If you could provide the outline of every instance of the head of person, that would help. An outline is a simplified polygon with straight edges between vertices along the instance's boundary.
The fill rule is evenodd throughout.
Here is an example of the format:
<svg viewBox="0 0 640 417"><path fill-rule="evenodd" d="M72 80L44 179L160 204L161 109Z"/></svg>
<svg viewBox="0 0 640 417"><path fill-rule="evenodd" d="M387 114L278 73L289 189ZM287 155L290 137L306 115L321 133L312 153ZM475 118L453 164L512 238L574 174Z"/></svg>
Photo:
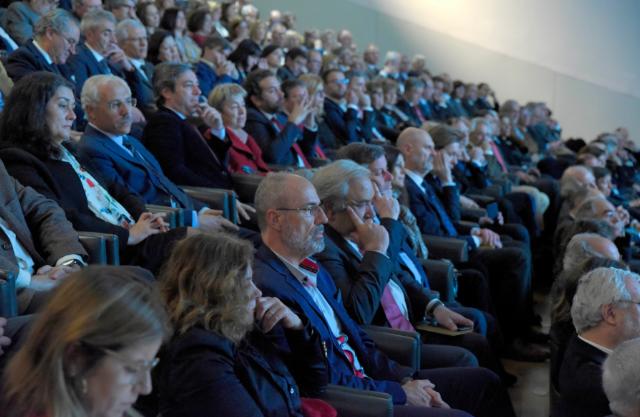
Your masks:
<svg viewBox="0 0 640 417"><path fill-rule="evenodd" d="M58 0L26 0L25 2L33 12L35 12L38 16L42 16L57 8L58 6Z"/></svg>
<svg viewBox="0 0 640 417"><path fill-rule="evenodd" d="M621 260L620 254L615 244L609 239L595 233L580 233L573 236L566 247L563 260L563 270L569 270L575 268L587 258L592 257L597 257L611 259L617 261Z"/></svg>
<svg viewBox="0 0 640 417"><path fill-rule="evenodd" d="M199 234L186 238L176 244L159 278L161 293L167 306L168 314L177 335L181 335L197 326L219 334L237 344L241 342L244 337L253 327L256 301L261 294L252 281L253 246L249 242L230 235L222 234Z"/></svg>
<svg viewBox="0 0 640 417"><path fill-rule="evenodd" d="M272 25L267 38L270 38L270 43L280 46L284 46L284 40L287 29L284 25L280 23L275 23L277 24Z"/></svg>
<svg viewBox="0 0 640 417"><path fill-rule="evenodd" d="M281 110L283 104L284 98L279 81L270 70L253 70L247 77L244 83L244 87L247 92L248 98L248 103L252 105L256 108L266 113L273 114Z"/></svg>
<svg viewBox="0 0 640 417"><path fill-rule="evenodd" d="M388 78L383 78L382 84L384 95L384 99L385 105L389 105L392 106L396 104L398 100L398 94L399 86L398 82L392 79Z"/></svg>
<svg viewBox="0 0 640 417"><path fill-rule="evenodd" d="M472 122L472 126L469 138L471 143L476 146L485 146L490 141L493 134L493 130L491 125L489 121L483 118L475 118Z"/></svg>
<svg viewBox="0 0 640 417"><path fill-rule="evenodd" d="M516 124L518 120L520 112L520 107L519 103L515 100L506 100L500 107L500 117L507 117L512 123Z"/></svg>
<svg viewBox="0 0 640 417"><path fill-rule="evenodd" d="M612 190L614 186L612 182L612 177L611 172L607 168L601 167L592 167L592 172L593 172L598 190L607 198L611 195Z"/></svg>
<svg viewBox="0 0 640 417"><path fill-rule="evenodd" d="M104 132L115 135L128 135L131 129L132 119L131 115L132 109L135 105L135 99L132 98L131 91L126 82L117 76L109 75L97 75L89 78L83 86L81 94L81 104L89 122Z"/></svg>
<svg viewBox="0 0 640 417"><path fill-rule="evenodd" d="M3 393L12 415L85 416L120 417L127 413L140 395L150 394L152 388L150 371L157 363L156 354L169 332L164 306L148 272L136 267L91 266L69 276L58 286L32 326L24 345L16 354L8 365Z"/></svg>
<svg viewBox="0 0 640 417"><path fill-rule="evenodd" d="M466 87L464 83L459 80L453 81L453 85L452 98L462 100L465 96L465 91Z"/></svg>
<svg viewBox="0 0 640 417"><path fill-rule="evenodd" d="M240 9L239 3L236 1L226 2L222 3L221 10L221 21L228 23L234 18L239 17Z"/></svg>
<svg viewBox="0 0 640 417"><path fill-rule="evenodd" d="M258 62L262 51L259 45L255 42L249 39L245 39L240 42L236 48L227 58L236 65L240 69L246 72L251 71Z"/></svg>
<svg viewBox="0 0 640 417"><path fill-rule="evenodd" d="M371 98L371 104L374 109L379 110L383 107L385 103L384 96L384 90L383 86L384 82L382 79L374 79L367 82L366 85L366 92Z"/></svg>
<svg viewBox="0 0 640 417"><path fill-rule="evenodd" d="M105 55L111 46L116 43L115 29L116 19L112 13L104 10L98 10L85 14L81 22L80 27L81 32L85 39L85 43L92 49L100 54Z"/></svg>
<svg viewBox="0 0 640 417"><path fill-rule="evenodd" d="M266 23L258 20L252 21L245 18L246 21L250 22L249 27L249 38L261 46L265 42L267 33L267 28Z"/></svg>
<svg viewBox="0 0 640 417"><path fill-rule="evenodd" d="M323 72L322 77L325 88L325 92L326 96L332 99L337 101L342 100L345 96L347 90L348 80L345 76L343 72L338 69L329 69Z"/></svg>
<svg viewBox="0 0 640 417"><path fill-rule="evenodd" d="M435 149L449 155L451 159L451 169L455 166L460 158L463 150L462 143L466 137L463 132L450 126L441 124L429 129L429 133L435 145Z"/></svg>
<svg viewBox="0 0 640 417"><path fill-rule="evenodd" d="M597 142L592 142L580 149L578 153L578 162L583 165L591 167L596 167L594 166L603 167L606 165L607 155L604 144Z"/></svg>
<svg viewBox="0 0 640 417"><path fill-rule="evenodd" d="M602 379L604 391L609 401L609 407L614 415L618 417L640 417L640 372L637 359L640 355L640 339L636 338L622 343L608 356L603 365Z"/></svg>
<svg viewBox="0 0 640 417"><path fill-rule="evenodd" d="M351 47L351 46L353 42L353 37L352 33L348 30L347 29L343 29L338 32L337 38L338 42L344 47Z"/></svg>
<svg viewBox="0 0 640 417"><path fill-rule="evenodd" d="M249 26L248 22L241 17L238 16L230 20L228 27L229 27L230 39L234 41L242 40L244 39L248 39L249 35Z"/></svg>
<svg viewBox="0 0 640 417"><path fill-rule="evenodd" d="M102 10L103 6L102 0L72 0L72 10L75 15L81 19L82 19L85 14L92 11L97 10Z"/></svg>
<svg viewBox="0 0 640 417"><path fill-rule="evenodd" d="M350 160L342 159L320 168L314 175L312 179L313 185L317 191L330 226L343 236L348 236L356 229L347 211L349 206L362 221L375 218L375 212L372 202L374 195L374 191L369 172L366 168Z"/></svg>
<svg viewBox="0 0 640 417"><path fill-rule="evenodd" d="M270 248L283 257L299 261L324 249L324 224L328 221L321 206L321 202L312 184L306 179L298 175L286 173L270 173L261 182L256 192L255 199L256 214L263 241Z"/></svg>
<svg viewBox="0 0 640 417"><path fill-rule="evenodd" d="M148 52L148 35L145 27L139 20L129 19L121 20L116 27L116 37L118 44L123 50L127 56L134 59L145 60Z"/></svg>
<svg viewBox="0 0 640 417"><path fill-rule="evenodd" d="M321 52L315 49L311 49L308 53L307 68L307 72L311 74L320 75L322 68L323 61L323 57Z"/></svg>
<svg viewBox="0 0 640 417"><path fill-rule="evenodd" d="M306 84L302 80L296 79L290 79L282 82L281 88L284 97L282 106L285 112L291 113L295 107L307 101L309 96Z"/></svg>
<svg viewBox="0 0 640 417"><path fill-rule="evenodd" d="M201 93L196 75L189 65L176 63L162 63L156 67L153 79L154 92L157 98L157 105L168 107L186 116L193 114L198 104Z"/></svg>
<svg viewBox="0 0 640 417"><path fill-rule="evenodd" d="M374 44L369 44L365 50L363 54L363 58L365 62L366 63L370 65L378 65L378 64L380 57L379 52L379 48Z"/></svg>
<svg viewBox="0 0 640 417"><path fill-rule="evenodd" d="M303 74L298 79L305 84L308 94L310 98L312 107L315 109L317 115L323 114L323 108L325 96L324 85L321 77L315 74L311 73Z"/></svg>
<svg viewBox="0 0 640 417"><path fill-rule="evenodd" d="M384 64L386 69L388 73L394 74L398 72L401 58L401 54L396 51L388 51L385 56Z"/></svg>
<svg viewBox="0 0 640 417"><path fill-rule="evenodd" d="M435 146L432 138L427 132L421 129L413 128L407 128L402 131L397 140L396 145L403 155L406 169L413 171L424 176L433 169L433 161L435 153Z"/></svg>
<svg viewBox="0 0 640 417"><path fill-rule="evenodd" d="M264 58L269 67L273 71L277 71L284 63L284 53L281 47L272 44L264 47L261 54L261 58Z"/></svg>
<svg viewBox="0 0 640 417"><path fill-rule="evenodd" d="M190 12L187 21L187 28L190 32L206 36L210 34L212 30L213 20L209 7L198 7Z"/></svg>
<svg viewBox="0 0 640 417"><path fill-rule="evenodd" d="M583 201L577 208L574 213L574 217L579 220L583 219L592 220L603 220L610 224L616 232L616 237L623 236L625 226L616 209L606 198L601 195L598 196L590 197Z"/></svg>
<svg viewBox="0 0 640 417"><path fill-rule="evenodd" d="M224 125L233 130L239 130L244 128L246 121L246 108L245 103L246 91L239 85L232 83L224 83L215 87L210 94L208 101L210 105L220 112Z"/></svg>
<svg viewBox="0 0 640 417"><path fill-rule="evenodd" d="M640 336L640 276L631 272L615 268L597 268L583 276L579 281L571 309L571 317L577 333L582 336L597 335L599 344L612 349L622 342Z"/></svg>
<svg viewBox="0 0 640 417"><path fill-rule="evenodd" d="M240 10L240 15L249 22L253 23L259 19L259 10L255 5L251 4L244 4Z"/></svg>
<svg viewBox="0 0 640 417"><path fill-rule="evenodd" d="M160 28L161 28L170 32L174 35L182 35L186 29L186 18L183 10L176 7L172 7L167 9L166 9L162 15L160 22Z"/></svg>
<svg viewBox="0 0 640 417"><path fill-rule="evenodd" d="M133 0L110 0L109 4L110 10L113 14L117 21L121 21L125 19L137 19L136 12L136 2Z"/></svg>
<svg viewBox="0 0 640 417"><path fill-rule="evenodd" d="M367 78L364 72L358 71L353 70L348 72L347 77L349 81L348 85L348 89L355 92L359 94L366 94L366 84Z"/></svg>
<svg viewBox="0 0 640 417"><path fill-rule="evenodd" d="M59 144L70 138L72 124L76 117L74 111L75 101L72 84L57 74L46 72L34 72L24 77L17 82L6 99L5 104L12 110L3 112L0 118L0 130L3 142L26 150L43 159L59 155Z"/></svg>
<svg viewBox="0 0 640 417"><path fill-rule="evenodd" d="M155 0L156 5L161 15L166 10L170 8L172 8L176 6L175 0Z"/></svg>
<svg viewBox="0 0 640 417"><path fill-rule="evenodd" d="M351 143L340 148L336 153L336 159L343 159L350 160L367 168L369 171L371 179L383 194L390 195L392 188L392 175L387 169L387 160L383 146L363 143Z"/></svg>
<svg viewBox="0 0 640 417"><path fill-rule="evenodd" d="M397 147L390 145L383 145L387 162L387 170L392 174L392 186L394 190L403 190L405 186L405 177L406 175L405 170L404 157Z"/></svg>
<svg viewBox="0 0 640 417"><path fill-rule="evenodd" d="M157 29L150 37L148 43L148 60L155 65L162 63L180 63L180 58L175 39L170 32L162 29Z"/></svg>
<svg viewBox="0 0 640 417"><path fill-rule="evenodd" d="M56 9L39 18L34 27L34 38L43 49L47 52L54 64L65 64L71 55L75 54L80 34L79 28L75 20L71 14L61 9Z"/></svg>
<svg viewBox="0 0 640 417"><path fill-rule="evenodd" d="M203 58L207 60L217 66L223 64L226 60L227 55L231 52L231 44L227 40L220 36L216 34L207 37L203 44L203 50L202 54Z"/></svg>
<svg viewBox="0 0 640 417"><path fill-rule="evenodd" d="M322 45L320 36L320 32L317 28L313 28L304 31L303 35L304 39L303 44L306 49L311 50L318 48L319 49Z"/></svg>
<svg viewBox="0 0 640 417"><path fill-rule="evenodd" d="M307 68L308 57L306 51L300 47L288 50L285 56L285 65L292 73L296 77L306 72Z"/></svg>
<svg viewBox="0 0 640 417"><path fill-rule="evenodd" d="M349 69L353 63L354 56L353 52L351 48L342 46L342 47L333 48L332 52L338 59L339 64L345 71Z"/></svg>
<svg viewBox="0 0 640 417"><path fill-rule="evenodd" d="M580 166L571 166L564 171L560 181L560 193L561 197L568 200L572 200L580 191L586 188L597 189L597 187L593 173L588 167Z"/></svg>
<svg viewBox="0 0 640 417"><path fill-rule="evenodd" d="M160 19L160 13L155 3L150 1L139 2L136 8L136 14L143 25L147 28L155 29L159 27Z"/></svg>

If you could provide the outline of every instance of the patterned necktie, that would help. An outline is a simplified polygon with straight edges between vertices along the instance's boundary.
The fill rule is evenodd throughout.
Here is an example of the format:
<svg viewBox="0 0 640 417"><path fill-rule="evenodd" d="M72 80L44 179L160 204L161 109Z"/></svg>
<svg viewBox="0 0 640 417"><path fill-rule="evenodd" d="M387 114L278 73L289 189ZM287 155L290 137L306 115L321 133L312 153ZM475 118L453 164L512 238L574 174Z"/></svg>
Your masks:
<svg viewBox="0 0 640 417"><path fill-rule="evenodd" d="M415 331L415 329L402 313L395 299L394 298L389 284L387 284L383 292L381 299L381 303L385 316L393 329L409 331Z"/></svg>

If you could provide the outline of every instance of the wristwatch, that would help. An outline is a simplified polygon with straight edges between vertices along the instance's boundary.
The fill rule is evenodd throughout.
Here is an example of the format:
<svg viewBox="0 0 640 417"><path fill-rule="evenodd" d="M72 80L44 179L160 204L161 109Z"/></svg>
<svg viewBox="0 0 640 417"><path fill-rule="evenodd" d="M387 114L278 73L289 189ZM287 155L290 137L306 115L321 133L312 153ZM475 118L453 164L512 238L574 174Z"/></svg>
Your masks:
<svg viewBox="0 0 640 417"><path fill-rule="evenodd" d="M77 266L81 268L84 268L86 265L82 262L77 259L70 259L66 261L61 263L60 265L63 266L68 266L70 267Z"/></svg>

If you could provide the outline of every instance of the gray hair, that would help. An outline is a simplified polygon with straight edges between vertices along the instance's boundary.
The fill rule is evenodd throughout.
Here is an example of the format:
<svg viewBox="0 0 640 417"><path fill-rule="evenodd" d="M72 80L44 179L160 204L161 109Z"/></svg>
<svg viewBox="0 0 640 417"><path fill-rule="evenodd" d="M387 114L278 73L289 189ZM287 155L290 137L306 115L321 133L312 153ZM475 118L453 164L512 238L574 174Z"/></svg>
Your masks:
<svg viewBox="0 0 640 417"><path fill-rule="evenodd" d="M106 21L116 24L116 20L114 16L111 12L104 10L94 10L84 15L81 21L80 26L80 30L83 35L86 35L86 33L94 29L103 22Z"/></svg>
<svg viewBox="0 0 640 417"><path fill-rule="evenodd" d="M155 95L156 95L158 104L160 105L164 104L164 99L161 93L166 87L172 91L175 91L176 81L182 74L188 71L192 71L191 67L187 64L166 62L158 65L155 68L153 79L153 86Z"/></svg>
<svg viewBox="0 0 640 417"><path fill-rule="evenodd" d="M604 391L609 401L609 406L611 410L616 416L625 417L636 416L640 407L640 361L637 360L640 356L640 338L635 338L621 343L605 361L603 365L603 373L602 375Z"/></svg>
<svg viewBox="0 0 640 417"><path fill-rule="evenodd" d="M600 201L608 201L604 197L598 196L593 196L595 197L590 197L583 201L579 206L574 214L577 220L592 219L596 217L596 203Z"/></svg>
<svg viewBox="0 0 640 417"><path fill-rule="evenodd" d="M292 174L284 172L272 172L262 179L256 191L254 203L255 203L256 214L259 230L263 231L267 228L266 214L269 209L273 209L282 206L287 199L287 192L285 183Z"/></svg>
<svg viewBox="0 0 640 417"><path fill-rule="evenodd" d="M593 247L590 241L598 239L605 239L605 238L595 233L580 233L573 236L566 247L563 262L563 270L569 270L576 267L590 257L602 257L604 256Z"/></svg>
<svg viewBox="0 0 640 417"><path fill-rule="evenodd" d="M62 9L57 8L40 17L34 27L34 37L37 38L44 36L49 29L57 33L67 33L69 28L73 26L77 27L77 23L74 17L68 12Z"/></svg>
<svg viewBox="0 0 640 417"><path fill-rule="evenodd" d="M86 111L87 107L100 102L99 90L103 85L112 84L122 84L130 93L130 89L126 82L119 77L110 74L108 75L96 75L91 77L86 80L81 91L81 100L82 108Z"/></svg>
<svg viewBox="0 0 640 417"><path fill-rule="evenodd" d="M614 304L621 301L627 301L633 299L626 286L626 279L631 279L639 283L640 278L637 274L617 268L597 268L583 276L579 281L576 293L573 299L571 310L571 315L574 326L578 334L595 327L599 325L603 320L601 308L606 305Z"/></svg>
<svg viewBox="0 0 640 417"><path fill-rule="evenodd" d="M335 208L343 206L349 192L351 181L358 179L369 179L371 174L368 170L355 162L350 160L343 159L334 162L319 169L312 178L312 182L323 205L327 208Z"/></svg>
<svg viewBox="0 0 640 417"><path fill-rule="evenodd" d="M585 187L575 178L575 174L580 171L587 172L591 172L588 168L584 166L571 166L565 170L560 180L560 194L562 198L572 201L577 194Z"/></svg>
<svg viewBox="0 0 640 417"><path fill-rule="evenodd" d="M145 30L145 36L146 34L146 29L140 21L136 19L125 19L117 24L115 33L117 41L120 44L127 40L129 36L129 31L133 29L140 29Z"/></svg>
<svg viewBox="0 0 640 417"><path fill-rule="evenodd" d="M352 143L347 145L346 145L337 150L336 155L336 159L347 159L363 165L367 165L372 162L385 155L383 146L364 143Z"/></svg>

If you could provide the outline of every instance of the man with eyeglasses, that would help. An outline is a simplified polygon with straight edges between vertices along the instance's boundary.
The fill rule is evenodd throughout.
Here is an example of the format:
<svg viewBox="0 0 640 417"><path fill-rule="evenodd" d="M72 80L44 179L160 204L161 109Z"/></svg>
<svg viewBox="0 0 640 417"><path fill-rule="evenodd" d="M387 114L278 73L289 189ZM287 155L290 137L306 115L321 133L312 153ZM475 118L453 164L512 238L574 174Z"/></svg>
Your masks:
<svg viewBox="0 0 640 417"><path fill-rule="evenodd" d="M487 370L480 368L421 370L414 372L387 358L351 318L345 309L339 293L327 271L311 257L324 250L324 225L327 219L313 185L307 180L297 175L282 173L271 173L263 180L257 190L255 200L258 220L263 244L257 251L253 271L254 282L266 296L276 296L307 321L320 336L327 359L330 383L371 391L386 392L392 396L395 416L466 416L470 413L477 417L498 415L507 417L514 415L509 399L497 376ZM278 345L287 346L287 334L280 332L272 336ZM384 241L378 241L378 245L372 245L370 249L383 250ZM303 356L305 352L293 352Z"/></svg>
<svg viewBox="0 0 640 417"><path fill-rule="evenodd" d="M560 393L560 401L556 410L552 410L552 414L570 417L592 417L610 415L609 403L602 387L602 365L615 348L623 342L640 337L640 276L631 272L614 268L598 268L583 276L579 281L571 309L571 316L577 334L571 339L564 355L558 378L558 389Z"/></svg>
<svg viewBox="0 0 640 417"><path fill-rule="evenodd" d="M53 72L73 81L65 64L75 50L79 37L79 29L72 16L64 10L56 9L41 17L34 28L34 38L9 55L6 67L9 77L16 82L26 75L38 71Z"/></svg>

